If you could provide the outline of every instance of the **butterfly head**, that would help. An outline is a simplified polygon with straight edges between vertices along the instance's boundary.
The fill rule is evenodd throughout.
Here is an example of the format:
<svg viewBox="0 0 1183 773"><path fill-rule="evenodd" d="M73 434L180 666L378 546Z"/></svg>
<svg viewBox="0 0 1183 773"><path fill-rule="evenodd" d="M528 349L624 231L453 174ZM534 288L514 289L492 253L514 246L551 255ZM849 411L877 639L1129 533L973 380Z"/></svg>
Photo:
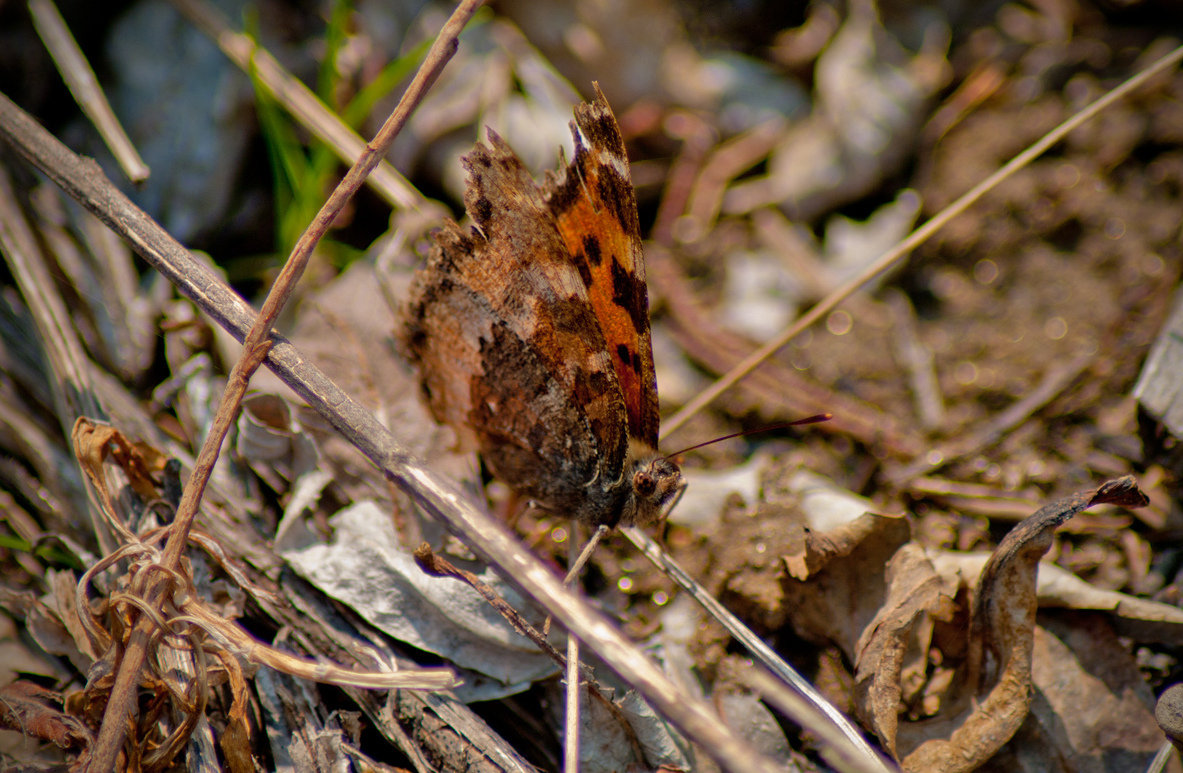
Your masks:
<svg viewBox="0 0 1183 773"><path fill-rule="evenodd" d="M633 497L631 518L627 517L622 521L643 525L654 523L665 517L669 508L686 485L679 466L669 458L660 456L650 448L635 442L630 450L632 478L631 485Z"/></svg>

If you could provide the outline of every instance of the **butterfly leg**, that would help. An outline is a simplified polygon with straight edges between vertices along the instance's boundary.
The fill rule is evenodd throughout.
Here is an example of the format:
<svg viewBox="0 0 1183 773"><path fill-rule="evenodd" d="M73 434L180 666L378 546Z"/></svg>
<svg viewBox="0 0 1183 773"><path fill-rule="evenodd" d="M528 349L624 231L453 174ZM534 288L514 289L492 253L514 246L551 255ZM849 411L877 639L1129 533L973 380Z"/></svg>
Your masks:
<svg viewBox="0 0 1183 773"><path fill-rule="evenodd" d="M565 585L570 586L580 573L589 560L596 547L609 530L608 526L601 524L596 529L569 570L563 581Z"/></svg>
<svg viewBox="0 0 1183 773"><path fill-rule="evenodd" d="M660 516L660 520L663 524L668 521L669 516L680 501L687 489L688 483L685 479L681 479L678 484L675 494Z"/></svg>
<svg viewBox="0 0 1183 773"><path fill-rule="evenodd" d="M563 581L564 585L570 587L587 563L599 543L609 530L608 526L600 524L597 528L570 567ZM578 533L578 521L572 519L570 528L573 540ZM549 614L543 623L543 632L545 636L549 634L551 619Z"/></svg>

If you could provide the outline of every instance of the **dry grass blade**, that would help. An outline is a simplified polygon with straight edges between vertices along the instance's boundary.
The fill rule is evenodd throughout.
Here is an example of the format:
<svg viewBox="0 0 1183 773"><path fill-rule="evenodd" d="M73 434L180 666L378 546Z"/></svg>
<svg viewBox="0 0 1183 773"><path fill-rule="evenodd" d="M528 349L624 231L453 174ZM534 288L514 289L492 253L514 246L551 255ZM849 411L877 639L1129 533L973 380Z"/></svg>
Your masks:
<svg viewBox="0 0 1183 773"><path fill-rule="evenodd" d="M55 377L48 384L58 417L86 415L101 416L102 410L92 387L89 363L78 335L69 322L69 316L60 296L48 291L52 282L31 228L16 202L7 170L0 169L0 249L36 323ZM108 551L116 543L103 523L96 519L96 510L83 502L76 502L92 521L91 527L101 548Z"/></svg>
<svg viewBox="0 0 1183 773"><path fill-rule="evenodd" d="M896 769L876 754L868 754L864 748L850 743L850 738L839 732L817 711L817 707L798 692L787 688L783 682L758 669L753 669L743 675L748 684L767 698L783 712L803 727L811 728L822 741L822 753L839 773L883 773Z"/></svg>
<svg viewBox="0 0 1183 773"><path fill-rule="evenodd" d="M367 143L347 126L320 101L312 91L285 69L274 57L245 34L235 32L218 9L202 0L173 0L173 5L200 29L218 44L224 54L245 72L252 70L269 93L320 139L336 151L344 163L352 164L367 151ZM368 178L368 182L395 208L417 210L424 206L425 200L387 161L381 160Z"/></svg>
<svg viewBox="0 0 1183 773"><path fill-rule="evenodd" d="M808 716L812 718L823 718L827 733L835 732L844 738L844 746L855 750L868 759L878 758L858 729L810 683L729 610L711 595L673 560L659 545L640 529L629 527L621 530L638 550L688 593L754 657L772 674L788 685L811 706ZM811 725L811 729L821 730Z"/></svg>
<svg viewBox="0 0 1183 773"><path fill-rule="evenodd" d="M614 716L619 717L620 711L600 687L592 670L580 662L578 645L571 647L576 637L568 637L568 651L565 657L547 641L545 634L533 627L522 615L475 575L460 569L433 551L425 542L414 553L415 562L427 573L434 576L453 578L463 582L478 592L519 633L528 638L561 668L565 669L567 684L567 718L564 745L566 757L565 770L578 770L579 695L585 684L589 695ZM621 720L620 725L630 736L634 746L638 743L628 722Z"/></svg>
<svg viewBox="0 0 1183 773"><path fill-rule="evenodd" d="M150 171L123 129L104 95L92 68L86 60L52 0L29 0L29 10L39 34L53 57L63 78L82 110L96 127L131 182L140 183L148 178Z"/></svg>
<svg viewBox="0 0 1183 773"><path fill-rule="evenodd" d="M578 639L568 635L565 678L566 685L565 694L566 701L564 741L564 773L577 773L579 768L580 706L581 681L580 676L580 648ZM577 551L576 540L569 540L568 563L571 568L564 582L569 582L572 572L578 573L581 554L587 554L589 550ZM578 522L571 518L569 525L572 534L578 534ZM598 527L596 533L601 533Z"/></svg>
<svg viewBox="0 0 1183 773"><path fill-rule="evenodd" d="M515 609L497 594L495 590L472 573L460 569L442 557L435 554L430 545L423 543L414 552L415 561L423 571L433 576L451 578L463 582L477 591L488 604L498 611L518 633L528 638L560 667L565 667L568 661L547 640L544 634L536 629ZM589 670L585 675L589 680L593 676Z"/></svg>
<svg viewBox="0 0 1183 773"><path fill-rule="evenodd" d="M1077 357L1069 362L1055 365L1048 370L1041 383L1024 398L979 427L961 437L956 438L930 451L914 462L893 472L891 478L893 483L904 486L915 477L932 471L957 459L975 452L996 442L1008 432L1059 395L1086 370L1095 357L1091 352Z"/></svg>

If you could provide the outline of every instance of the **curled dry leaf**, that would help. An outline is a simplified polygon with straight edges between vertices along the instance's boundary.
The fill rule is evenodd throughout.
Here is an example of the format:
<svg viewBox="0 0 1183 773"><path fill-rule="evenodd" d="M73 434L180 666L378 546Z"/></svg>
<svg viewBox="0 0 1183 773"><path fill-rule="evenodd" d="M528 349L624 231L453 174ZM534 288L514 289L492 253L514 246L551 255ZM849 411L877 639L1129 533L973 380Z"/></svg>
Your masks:
<svg viewBox="0 0 1183 773"><path fill-rule="evenodd" d="M115 462L127 476L129 484L139 497L147 501L157 496L153 473L162 470L165 460L162 454L143 444L132 443L116 428L98 423L85 417L79 417L75 423L72 434L76 455L82 468L96 491L106 501L111 496L103 482L103 463L109 459Z"/></svg>
<svg viewBox="0 0 1183 773"><path fill-rule="evenodd" d="M1095 587L1069 571L1053 563L1045 561L1040 564L1038 575L1037 596L1040 607L1103 611L1118 633L1140 642L1154 642L1174 645L1183 640L1183 610L1176 606L1115 591ZM974 586L991 554L983 552L962 553L950 551L929 551L928 555L937 571L947 582L962 583L969 587Z"/></svg>
<svg viewBox="0 0 1183 773"><path fill-rule="evenodd" d="M903 758L904 769L923 771L971 771L994 755L1017 732L1027 715L1032 693L1032 654L1035 640L1036 574L1040 558L1050 549L1055 529L1077 513L1097 503L1112 503L1132 508L1148 502L1131 477L1127 476L1049 504L1018 525L1004 538L984 568L973 599L967 645L968 652L964 675L954 683L960 690L948 713L929 726L941 729Z"/></svg>
<svg viewBox="0 0 1183 773"><path fill-rule="evenodd" d="M248 713L250 706L249 688L241 668L234 658L224 652L219 654L219 658L226 670L228 684L232 699L232 704L226 716L226 726L219 739L219 744L225 756L227 767L234 773L251 773L255 768L251 751L251 729Z"/></svg>
<svg viewBox="0 0 1183 773"><path fill-rule="evenodd" d="M855 704L861 718L883 742L887 751L896 756L895 739L901 699L915 694L924 687L929 647L932 638L934 619L951 620L954 614L953 599L945 590L941 579L919 546L909 543L902 546L889 561L885 575L886 598L879 612L863 631L856 647Z"/></svg>
<svg viewBox="0 0 1183 773"><path fill-rule="evenodd" d="M822 533L806 531L783 557L783 606L798 632L807 638L835 643L855 665L855 709L864 723L876 732L884 746L910 770L939 771L973 770L996 754L1025 722L1033 689L1041 690L1050 705L1073 699L1053 688L1064 668L1077 663L1075 683L1089 682L1088 673L1106 656L1086 653L1053 656L1056 645L1038 642L1057 637L1035 628L1037 565L1050 546L1056 528L1085 508L1102 502L1136 508L1147 501L1130 478L1123 478L1050 504L1014 528L986 563L958 573L912 543L907 520L865 514ZM1121 729L1129 750L1141 753L1145 743L1134 727L1100 721L1091 726L1051 719L1033 724L1055 754L1083 762L1089 753L1073 743ZM1087 694L1109 714L1141 718L1132 689L1113 690L1107 680ZM938 713L932 720L899 724L900 707L923 703L926 711ZM973 588L981 569L969 614L958 609L958 586ZM1092 607L1134 610L1126 601L1092 599ZM935 645L946 666L929 673ZM1031 664L1034 650L1056 661ZM934 630L938 621L946 635L934 642ZM1152 621L1167 626L1170 618L1152 614Z"/></svg>
<svg viewBox="0 0 1183 773"><path fill-rule="evenodd" d="M1059 613L1043 616L1035 629L1032 656L1032 690L1034 694L1027 717L1013 738L987 763L991 771L1027 770L1043 773L1075 773L1079 771L1144 772L1163 740L1153 721L1153 694L1130 652L1128 641L1123 643L1102 615L1094 613Z"/></svg>
<svg viewBox="0 0 1183 773"><path fill-rule="evenodd" d="M868 513L828 532L822 533L807 531L799 551L785 556L784 562L789 575L795 579L805 580L823 568L834 558L848 556L858 547L867 542L869 537L886 537L888 544L899 545L897 541L889 538L893 536L907 538L911 534L906 522L897 517Z"/></svg>
<svg viewBox="0 0 1183 773"><path fill-rule="evenodd" d="M782 581L785 591L784 605L799 633L810 639L835 642L849 659L855 660L855 644L882 607L887 594L884 570L895 553L910 540L910 527L905 519L867 513L826 533L807 531L800 550L782 559L790 576ZM802 573L808 577L807 582L797 579Z"/></svg>
<svg viewBox="0 0 1183 773"><path fill-rule="evenodd" d="M866 513L824 533L806 532L801 549L782 558L790 577L785 580L787 604L798 632L810 638L821 638L837 644L855 665L855 707L861 719L877 733L887 750L893 754L900 701L923 688L934 619L951 620L954 601L922 550L911 542L911 530L907 519Z"/></svg>

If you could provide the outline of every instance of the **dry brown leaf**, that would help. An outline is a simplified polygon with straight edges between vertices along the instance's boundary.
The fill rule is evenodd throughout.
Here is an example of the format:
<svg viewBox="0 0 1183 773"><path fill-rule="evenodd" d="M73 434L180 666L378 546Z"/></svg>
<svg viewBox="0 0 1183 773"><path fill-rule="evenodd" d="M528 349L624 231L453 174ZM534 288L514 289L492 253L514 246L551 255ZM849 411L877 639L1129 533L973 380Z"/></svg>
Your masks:
<svg viewBox="0 0 1183 773"><path fill-rule="evenodd" d="M1040 564L1037 589L1038 600L1041 608L1066 608L1070 609L1104 611L1120 634L1131 637L1139 642L1155 642L1174 645L1183 642L1183 610L1176 606L1094 586L1060 566L1045 560ZM929 555L938 572L949 582L962 584L972 587L989 557L987 553L960 553L948 551L929 551Z"/></svg>
<svg viewBox="0 0 1183 773"><path fill-rule="evenodd" d="M236 660L227 654L223 654L219 659L226 668L233 701L226 718L226 726L219 737L219 744L226 758L226 764L232 773L253 773L255 766L251 748L250 725L247 711L250 704L249 691L243 673Z"/></svg>
<svg viewBox="0 0 1183 773"><path fill-rule="evenodd" d="M984 569L975 593L969 630L967 666L954 685L959 693L946 715L922 725L931 734L903 759L904 769L940 773L974 770L993 756L1017 731L1027 716L1032 694L1032 660L1037 602L1036 573L1040 558L1050 549L1055 529L1077 513L1094 504L1111 503L1132 507L1144 505L1147 501L1131 477L1127 476L1049 504L1021 523L1003 539Z"/></svg>
<svg viewBox="0 0 1183 773"><path fill-rule="evenodd" d="M868 513L825 533L806 531L803 544L799 552L784 556L785 567L792 578L803 581L822 569L834 558L847 556L869 537L889 533L897 533L898 526L893 525L892 521L904 523L906 532L910 537L910 530L899 517L880 514Z"/></svg>
<svg viewBox="0 0 1183 773"><path fill-rule="evenodd" d="M992 555L975 584L962 577L964 586L974 587L974 599L959 629L955 623L957 585L937 570L925 552L911 542L907 521L866 515L825 533L806 533L802 548L782 559L791 576L784 579L787 606L799 634L833 642L855 663L855 705L861 718L909 771L968 771L981 766L1002 748L1027 718L1032 687L1032 653L1035 641L1036 567L1050 546L1056 528L1085 508L1105 501L1133 508L1146 501L1130 477L1049 504L1017 526ZM959 634L939 642L937 655L950 665L964 661L960 669L942 668L929 674L934 622ZM918 706L922 712L940 711L932 720L898 725L902 706Z"/></svg>
<svg viewBox="0 0 1183 773"><path fill-rule="evenodd" d="M825 533L807 532L805 545L801 552L783 559L790 576L784 579L785 596L784 605L797 631L806 638L836 643L851 661L855 659L855 647L867 626L879 613L887 594L885 569L895 552L910 540L910 527L906 519L868 514ZM807 572L808 581L795 579L795 572Z"/></svg>
<svg viewBox="0 0 1183 773"><path fill-rule="evenodd" d="M78 620L72 600L64 603L58 594L60 584L64 584L60 577L70 577L70 572L61 572L50 578L54 592L53 603L41 598L34 599L25 613L25 624L29 634L46 653L67 658L80 673L86 673L95 660L94 649L83 631L79 639ZM72 618L67 621L67 614L73 614ZM71 593L74 587L71 583Z"/></svg>
<svg viewBox="0 0 1183 773"><path fill-rule="evenodd" d="M888 752L896 756L895 739L901 701L918 693L925 684L934 617L949 621L953 616L953 599L944 591L942 581L920 547L911 542L902 546L891 559L886 570L887 597L880 611L863 632L857 645L855 685L857 710L861 718L883 742Z"/></svg>
<svg viewBox="0 0 1183 773"><path fill-rule="evenodd" d="M79 618L76 601L77 578L73 572L48 570L47 574L51 586L56 611L62 624L69 633L80 655L91 662L98 659L99 655Z"/></svg>
<svg viewBox="0 0 1183 773"><path fill-rule="evenodd" d="M160 453L141 443L132 443L115 427L100 424L81 416L75 423L72 434L76 456L95 490L103 497L111 497L103 482L103 463L110 458L127 474L129 484L139 497L147 501L157 497L157 488L152 475L163 468L165 458Z"/></svg>
<svg viewBox="0 0 1183 773"><path fill-rule="evenodd" d="M1123 644L1102 614L1057 612L1035 628L1032 663L1033 698L1026 721L1012 739L986 766L989 771L1016 771L1046 773L1076 773L1080 771L1143 773L1163 739L1153 720L1154 697L1127 644ZM1177 764L1169 770L1179 771Z"/></svg>

